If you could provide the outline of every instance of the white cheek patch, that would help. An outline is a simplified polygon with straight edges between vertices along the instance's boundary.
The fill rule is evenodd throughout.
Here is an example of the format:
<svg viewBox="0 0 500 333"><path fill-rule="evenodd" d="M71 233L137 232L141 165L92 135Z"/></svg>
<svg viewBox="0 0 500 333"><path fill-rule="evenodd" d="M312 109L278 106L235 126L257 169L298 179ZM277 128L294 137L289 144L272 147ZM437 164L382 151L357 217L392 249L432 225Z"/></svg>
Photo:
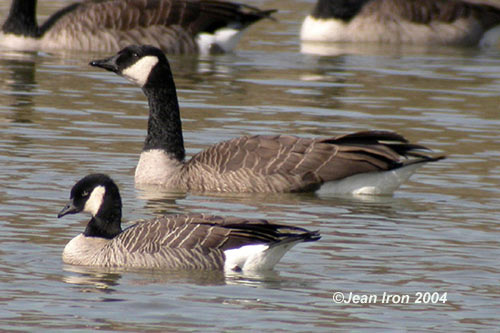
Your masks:
<svg viewBox="0 0 500 333"><path fill-rule="evenodd" d="M132 65L128 67L122 71L122 75L126 78L142 87L144 86L149 76L149 75L153 68L159 61L158 57L154 56L145 56Z"/></svg>
<svg viewBox="0 0 500 333"><path fill-rule="evenodd" d="M103 186L99 186L95 187L86 203L85 204L83 211L89 213L93 216L95 216L99 210L102 204L104 195L105 193L105 187Z"/></svg>

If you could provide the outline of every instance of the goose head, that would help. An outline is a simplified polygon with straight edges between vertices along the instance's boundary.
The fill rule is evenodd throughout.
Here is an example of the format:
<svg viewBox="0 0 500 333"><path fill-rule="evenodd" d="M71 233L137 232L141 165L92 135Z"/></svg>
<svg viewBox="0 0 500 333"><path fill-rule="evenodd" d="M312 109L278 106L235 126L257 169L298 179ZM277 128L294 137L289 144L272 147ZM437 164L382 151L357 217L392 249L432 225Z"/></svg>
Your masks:
<svg viewBox="0 0 500 333"><path fill-rule="evenodd" d="M171 76L171 70L167 58L161 50L155 47L148 45L131 45L122 49L115 55L108 58L98 60L94 60L89 63L92 66L102 68L115 73L142 87L146 85L164 81L166 75Z"/></svg>
<svg viewBox="0 0 500 333"><path fill-rule="evenodd" d="M121 199L117 185L113 182L111 178L103 174L92 174L83 178L76 183L71 190L70 196L70 200L64 208L59 212L58 216L59 218L68 214L76 214L82 212L90 213L92 217L107 216L112 212L121 211Z"/></svg>

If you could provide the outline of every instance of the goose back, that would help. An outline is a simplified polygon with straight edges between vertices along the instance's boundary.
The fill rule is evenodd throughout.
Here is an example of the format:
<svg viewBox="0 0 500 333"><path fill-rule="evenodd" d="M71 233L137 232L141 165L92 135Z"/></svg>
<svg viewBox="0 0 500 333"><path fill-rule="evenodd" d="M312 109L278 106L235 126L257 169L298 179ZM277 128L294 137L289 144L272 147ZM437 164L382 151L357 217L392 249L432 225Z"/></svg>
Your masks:
<svg viewBox="0 0 500 333"><path fill-rule="evenodd" d="M270 136L245 136L217 144L195 155L186 163L184 172L177 175L173 174L168 178L183 179L176 184L186 184L184 190L197 191L262 192L294 192L315 191L325 183L343 179L358 174L386 171L405 166L406 164L430 161L434 159L425 155L406 160L405 157L415 155L413 151L424 147L407 143L405 139L393 132L377 131L369 131L329 138L302 138L284 135Z"/></svg>

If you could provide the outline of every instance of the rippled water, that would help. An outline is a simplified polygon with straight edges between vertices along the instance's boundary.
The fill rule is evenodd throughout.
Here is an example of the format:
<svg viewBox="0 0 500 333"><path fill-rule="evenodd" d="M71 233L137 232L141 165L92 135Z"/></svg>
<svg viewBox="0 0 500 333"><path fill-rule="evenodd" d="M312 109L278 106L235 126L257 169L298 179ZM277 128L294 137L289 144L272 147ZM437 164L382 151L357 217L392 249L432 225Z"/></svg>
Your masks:
<svg viewBox="0 0 500 333"><path fill-rule="evenodd" d="M215 142L245 134L289 133L304 136L324 136L368 129L392 129L449 157L445 160L424 167L392 197L364 198L318 198L312 195L197 195L134 189L133 172L145 133L148 106L141 91L115 75L86 66L90 59L103 55L0 52L0 330L81 330L85 329L122 330L180 330L329 331L341 329L416 330L498 329L500 313L500 272L498 261L500 254L500 155L499 150L500 52L470 49L401 49L349 47L315 50L329 55L303 54L297 36L301 21L313 2L251 1L262 8L284 8L275 21L262 22L251 29L234 54L209 58L171 57L181 105L187 151L190 155ZM75 181L90 172L104 172L112 175L121 187L126 221L164 213L197 212L264 218L322 231L321 242L297 245L277 266L275 272L252 276L132 271L107 271L62 265L60 255L64 244L84 228L86 217L80 215L57 220L55 215L63 206ZM335 304L332 299L334 291L350 295L378 295L378 302L370 304ZM447 294L446 302L415 304L416 292ZM397 296L412 295L408 303L382 303L383 292ZM44 16L62 5L63 1L48 1L39 5ZM0 4L3 13L9 5L5 2ZM301 46L309 52L312 46Z"/></svg>

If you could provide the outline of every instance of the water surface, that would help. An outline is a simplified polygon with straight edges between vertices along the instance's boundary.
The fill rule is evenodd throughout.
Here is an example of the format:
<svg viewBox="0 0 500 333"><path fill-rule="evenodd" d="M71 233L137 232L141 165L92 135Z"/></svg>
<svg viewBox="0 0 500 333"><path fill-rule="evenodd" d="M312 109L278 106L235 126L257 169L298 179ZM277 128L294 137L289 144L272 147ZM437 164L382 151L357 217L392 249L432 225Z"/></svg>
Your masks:
<svg viewBox="0 0 500 333"><path fill-rule="evenodd" d="M449 157L445 160L423 167L391 197L363 198L320 198L310 195L187 194L134 188L133 173L145 134L148 107L141 90L115 75L87 66L88 61L103 54L65 54L0 52L0 232L0 330L55 330L73 331L89 329L138 331L142 330L327 331L343 329L414 330L494 330L499 326L500 300L498 257L500 253L500 155L499 150L500 52L493 50L354 47L346 45L315 50L323 55L305 53L297 38L300 22L312 6L312 1L254 1L249 3L265 8L283 8L276 20L259 23L250 30L234 54L198 59L194 57L170 57L180 100L187 153L191 155L214 143L241 135L286 133L302 136L328 136L369 129L394 130ZM57 220L56 214L65 204L74 181L93 171L108 173L120 184L126 221L161 214L199 212L261 218L322 231L320 242L299 245L287 255L272 273L226 276L212 271L199 274L88 269L63 265L60 256L64 243L83 230L87 217L80 215ZM375 304L335 304L331 295L338 292L380 296ZM447 293L447 302L415 304L416 292ZM413 296L406 304L381 304L382 293ZM39 5L42 18L62 6L64 1L45 1ZM0 8L5 13L8 3L2 2Z"/></svg>

